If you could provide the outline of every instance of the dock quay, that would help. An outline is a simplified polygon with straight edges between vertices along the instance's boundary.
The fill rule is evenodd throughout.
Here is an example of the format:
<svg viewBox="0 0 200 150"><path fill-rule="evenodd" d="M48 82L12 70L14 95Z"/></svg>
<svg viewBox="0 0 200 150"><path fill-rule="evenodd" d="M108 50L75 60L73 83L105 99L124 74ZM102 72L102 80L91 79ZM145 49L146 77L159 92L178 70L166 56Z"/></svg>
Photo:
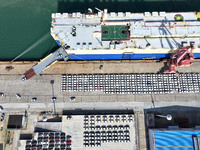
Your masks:
<svg viewBox="0 0 200 150"><path fill-rule="evenodd" d="M108 75L132 75L136 74L140 75L159 75L163 76L165 74L159 74L163 70L168 68L164 66L164 63L158 63L155 61L81 61L72 61L64 62L60 61L53 65L49 68L42 72L42 74L24 82L20 80L23 76L22 72L25 72L38 62L20 62L10 63L8 62L0 63L0 91L4 93L4 97L0 97L1 105L4 109L4 113L12 115L15 114L23 114L25 110L29 113L30 119L37 115L43 111L49 111L54 112L56 109L56 113L62 114L64 110L69 110L73 111L78 110L90 110L91 112L95 110L131 110L134 112L135 128L135 149L141 150L142 149L148 149L146 136L147 132L145 129L145 118L144 109L150 109L174 106L180 106L195 107L199 105L200 93L198 92L192 92L182 93L178 92L166 93L148 93L144 94L128 93L107 93L100 91L86 90L88 91L62 91L62 80L63 74L70 75L91 75L95 74ZM200 63L197 59L192 66L183 68L177 68L179 73L175 74L176 80L181 74L185 74L189 75L194 74L198 77L200 68ZM16 99L16 93L21 94L21 99ZM53 96L57 98L54 104L51 100ZM37 96L37 101L33 103L32 98ZM71 97L75 97L75 101L70 101ZM6 69L7 66L12 66L10 70ZM167 74L167 76L171 76L173 74ZM199 81L197 77L195 81ZM30 121L28 122L34 122L34 120ZM79 149L75 147L73 149Z"/></svg>
<svg viewBox="0 0 200 150"><path fill-rule="evenodd" d="M30 63L31 62L17 63L1 63L0 71L1 75L0 90L4 92L5 96L1 98L2 105L9 107L19 107L28 108L29 104L31 106L41 108L39 107L51 108L52 102L51 103L52 92L57 98L56 104L61 106L57 107L63 108L69 104L75 104L79 105L79 103L90 103L94 102L94 104L104 102L139 102L137 103L133 103L133 106L137 106L141 104L146 107L150 107L146 104L150 103L152 107L152 101L161 102L166 104L178 102L177 103L181 102L194 101L198 101L200 96L199 92L194 93L179 93L177 92L165 94L163 93L158 94L154 93L144 94L119 94L106 94L101 91L67 91L63 92L61 89L62 81L62 74L108 74L143 73L141 74L150 73L158 73L163 66L163 63L142 62L117 62L113 61L109 62L97 62L99 61L91 62L68 62L59 62L46 70L42 74L31 79L25 82L21 81L22 76L21 72L24 72L30 68L36 62ZM189 67L181 68L177 68L178 71L182 73L189 73L193 72L197 74L200 69L200 61L195 61L193 65ZM37 97L38 99L37 103L32 103L31 100L32 97ZM22 97L20 100L16 99L16 93L21 93ZM5 70L6 66L13 66L14 69L7 71ZM71 96L76 96L76 101L74 102L69 100ZM55 80L53 84L50 83L51 80ZM10 105L12 103L16 103L16 106ZM99 107L102 105L98 105Z"/></svg>
<svg viewBox="0 0 200 150"><path fill-rule="evenodd" d="M117 61L111 60L113 61L66 61L68 62L63 61L59 61L52 65L52 66L41 73L42 75L46 75L53 74L51 75L68 74L86 74L105 73L103 74L110 73L158 73L168 68L165 63L157 63L156 60L127 60ZM21 62L0 62L0 74L9 75L20 75L27 71L28 70L33 66L39 62L37 61L25 61ZM187 73L197 73L200 68L199 63L200 65L200 60L196 59L198 60L195 60L193 65L189 67L177 68L176 68L178 72ZM12 67L12 69L5 69L8 67Z"/></svg>

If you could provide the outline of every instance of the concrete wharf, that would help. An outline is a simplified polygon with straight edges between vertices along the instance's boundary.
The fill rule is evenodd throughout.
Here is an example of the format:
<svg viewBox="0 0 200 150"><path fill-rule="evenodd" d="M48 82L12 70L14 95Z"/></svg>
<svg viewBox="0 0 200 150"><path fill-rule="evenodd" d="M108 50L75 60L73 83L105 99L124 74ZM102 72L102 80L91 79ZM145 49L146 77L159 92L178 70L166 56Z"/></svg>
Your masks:
<svg viewBox="0 0 200 150"><path fill-rule="evenodd" d="M136 122L138 128L136 128L138 137L140 137L138 141L138 149L146 149L146 141L143 109L155 108L178 105L183 106L194 107L199 106L200 93L180 93L158 94L139 94L141 95L133 94L105 94L101 91L74 92L70 91L62 92L61 89L61 74L84 74L127 73L157 73L166 68L163 63L158 63L150 61L121 61L123 62L115 61L79 61L75 62L71 61L65 62L60 61L56 63L46 70L40 76L36 76L24 82L21 81L24 72L31 68L36 62L19 62L15 63L5 62L0 62L0 92L3 92L5 96L0 97L1 104L4 108L4 111L11 114L22 113L26 110L31 114L37 114L41 111L47 110L53 111L54 105L51 100L53 95L57 97L55 104L56 112L60 113L64 110L75 110L79 109L86 110L98 110L115 109L113 110L123 109L134 110ZM192 66L184 68L177 68L178 71L182 73L200 73L200 62L196 60ZM16 99L16 93L21 94L21 99ZM37 97L37 102L31 102L32 97ZM74 96L76 97L76 101L70 101L70 97ZM5 68L10 66L14 67L9 71ZM53 84L49 83L53 80Z"/></svg>

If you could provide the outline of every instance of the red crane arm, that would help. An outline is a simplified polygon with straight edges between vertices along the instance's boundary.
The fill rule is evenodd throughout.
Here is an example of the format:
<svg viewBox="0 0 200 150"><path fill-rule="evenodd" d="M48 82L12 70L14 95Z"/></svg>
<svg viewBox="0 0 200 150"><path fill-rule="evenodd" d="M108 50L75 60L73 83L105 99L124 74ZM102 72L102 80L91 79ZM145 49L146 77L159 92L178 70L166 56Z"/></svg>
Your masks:
<svg viewBox="0 0 200 150"><path fill-rule="evenodd" d="M187 46L182 48L174 53L170 59L167 60L169 61L167 61L169 65L170 70L168 71L164 71L164 73L176 73L175 69L175 65L176 67L187 66L188 66L192 64L194 59L193 54L193 52L192 54L194 48L192 44L191 46ZM189 50L190 48L190 52L191 53L187 54Z"/></svg>

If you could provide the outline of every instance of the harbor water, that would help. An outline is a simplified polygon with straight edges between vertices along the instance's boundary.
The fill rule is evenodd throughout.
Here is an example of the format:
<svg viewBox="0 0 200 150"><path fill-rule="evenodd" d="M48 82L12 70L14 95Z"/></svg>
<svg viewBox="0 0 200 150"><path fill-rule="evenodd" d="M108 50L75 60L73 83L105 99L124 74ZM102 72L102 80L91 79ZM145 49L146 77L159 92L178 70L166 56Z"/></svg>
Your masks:
<svg viewBox="0 0 200 150"><path fill-rule="evenodd" d="M96 7L103 10L105 8L107 8L109 12L143 12L148 11L150 12L155 11L178 12L195 11L199 11L200 7L200 0L6 0L0 0L0 42L0 61L21 61L30 60L28 61L38 60L42 59L50 53L56 50L58 47L56 43L50 35L51 17L51 13L61 12L59 13L68 12L86 12L89 7L93 9Z"/></svg>

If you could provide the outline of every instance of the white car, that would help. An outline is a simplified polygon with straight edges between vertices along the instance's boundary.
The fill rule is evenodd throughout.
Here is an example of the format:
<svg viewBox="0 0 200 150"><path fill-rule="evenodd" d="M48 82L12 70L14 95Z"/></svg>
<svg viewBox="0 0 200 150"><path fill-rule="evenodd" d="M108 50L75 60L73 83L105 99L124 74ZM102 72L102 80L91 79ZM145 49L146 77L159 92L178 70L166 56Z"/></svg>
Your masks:
<svg viewBox="0 0 200 150"><path fill-rule="evenodd" d="M75 101L76 99L75 95L74 97L73 95L71 98L70 96L70 101Z"/></svg>
<svg viewBox="0 0 200 150"><path fill-rule="evenodd" d="M2 113L0 122L1 121L5 120L4 119L5 114L3 113Z"/></svg>
<svg viewBox="0 0 200 150"><path fill-rule="evenodd" d="M51 97L53 98L50 100L55 101L57 100L57 97Z"/></svg>
<svg viewBox="0 0 200 150"><path fill-rule="evenodd" d="M24 77L20 80L24 81L27 80L27 79L28 78Z"/></svg>
<svg viewBox="0 0 200 150"><path fill-rule="evenodd" d="M32 102L36 102L37 100L36 96L35 98L34 96L32 99Z"/></svg>
<svg viewBox="0 0 200 150"><path fill-rule="evenodd" d="M21 95L17 93L16 95L17 99L21 99Z"/></svg>

